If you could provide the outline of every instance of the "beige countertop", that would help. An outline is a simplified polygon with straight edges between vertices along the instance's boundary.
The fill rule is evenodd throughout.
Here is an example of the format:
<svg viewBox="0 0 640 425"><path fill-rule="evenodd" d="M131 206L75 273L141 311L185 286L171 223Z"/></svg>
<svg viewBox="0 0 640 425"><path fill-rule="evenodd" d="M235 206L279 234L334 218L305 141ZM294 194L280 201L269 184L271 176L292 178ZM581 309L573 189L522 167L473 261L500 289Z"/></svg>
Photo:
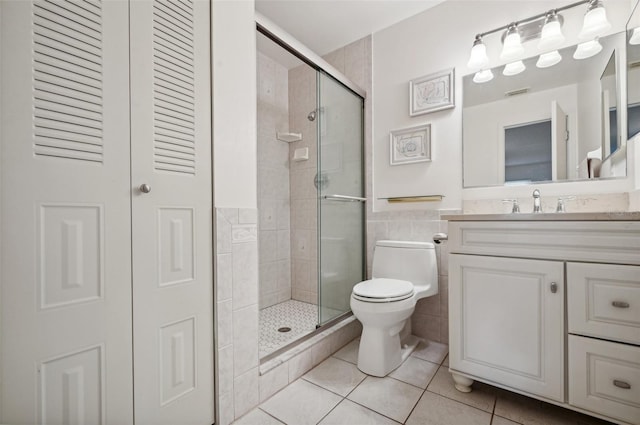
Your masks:
<svg viewBox="0 0 640 425"><path fill-rule="evenodd" d="M558 213L524 213L490 214L452 214L442 215L441 218L448 221L640 221L640 211L636 212L580 212Z"/></svg>

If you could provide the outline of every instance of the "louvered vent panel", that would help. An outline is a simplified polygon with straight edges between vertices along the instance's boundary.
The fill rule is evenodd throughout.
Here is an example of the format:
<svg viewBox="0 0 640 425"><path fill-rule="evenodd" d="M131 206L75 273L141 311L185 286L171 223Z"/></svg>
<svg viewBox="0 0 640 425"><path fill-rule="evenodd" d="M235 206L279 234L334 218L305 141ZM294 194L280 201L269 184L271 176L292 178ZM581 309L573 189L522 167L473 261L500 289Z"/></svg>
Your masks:
<svg viewBox="0 0 640 425"><path fill-rule="evenodd" d="M102 11L100 1L78 0L45 0L33 2L33 17L34 141L35 155L74 159L101 163L103 159L102 49Z"/></svg>
<svg viewBox="0 0 640 425"><path fill-rule="evenodd" d="M195 174L195 134L194 111L194 63L193 40L193 6L190 0L155 0L154 5L154 166L156 170L191 174Z"/></svg>

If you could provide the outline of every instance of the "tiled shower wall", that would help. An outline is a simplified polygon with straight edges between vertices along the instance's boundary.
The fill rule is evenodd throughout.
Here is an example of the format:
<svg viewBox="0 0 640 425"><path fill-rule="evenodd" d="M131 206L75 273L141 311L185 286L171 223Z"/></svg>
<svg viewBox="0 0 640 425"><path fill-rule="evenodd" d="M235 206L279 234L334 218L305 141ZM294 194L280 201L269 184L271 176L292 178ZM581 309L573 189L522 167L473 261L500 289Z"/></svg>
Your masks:
<svg viewBox="0 0 640 425"><path fill-rule="evenodd" d="M309 159L302 161L290 161L291 231L292 295L293 299L314 304L318 304L317 283L317 194L314 184L314 180L317 167L317 146L316 121L309 121L307 117L316 107L316 71L305 64L289 70L289 125L292 132L302 133L302 140L289 145L289 157L292 158L296 149L308 149Z"/></svg>
<svg viewBox="0 0 640 425"><path fill-rule="evenodd" d="M317 133L316 126L318 118L313 123L307 119L308 114L316 109L316 72L307 66L301 66L289 70L289 120L291 131L303 132L303 141L290 144L290 157L293 157L294 149L309 148L309 160L291 163L290 183L291 189L291 233L293 276L292 281L292 298L300 301L316 303L318 299L317 286L317 194L314 182L317 166ZM323 56L326 61L370 94L371 90L371 37L368 36ZM370 106L370 98L365 103Z"/></svg>
<svg viewBox="0 0 640 425"><path fill-rule="evenodd" d="M277 140L276 132L289 132L289 119L288 72L286 68L259 52L256 64L258 68L257 77L257 128L258 196L257 203L259 214L259 270L260 274L259 303L260 309L291 299L291 273L289 175L289 143Z"/></svg>

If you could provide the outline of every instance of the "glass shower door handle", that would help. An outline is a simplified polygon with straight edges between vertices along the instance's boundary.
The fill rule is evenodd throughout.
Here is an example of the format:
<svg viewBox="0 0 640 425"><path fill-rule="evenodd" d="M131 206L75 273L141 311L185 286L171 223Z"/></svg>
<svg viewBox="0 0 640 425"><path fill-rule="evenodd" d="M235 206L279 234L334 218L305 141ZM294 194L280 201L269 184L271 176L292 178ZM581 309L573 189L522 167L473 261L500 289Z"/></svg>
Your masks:
<svg viewBox="0 0 640 425"><path fill-rule="evenodd" d="M325 200L333 201L352 202L366 202L366 198L360 197L341 195L334 194L332 195L323 195L321 198Z"/></svg>

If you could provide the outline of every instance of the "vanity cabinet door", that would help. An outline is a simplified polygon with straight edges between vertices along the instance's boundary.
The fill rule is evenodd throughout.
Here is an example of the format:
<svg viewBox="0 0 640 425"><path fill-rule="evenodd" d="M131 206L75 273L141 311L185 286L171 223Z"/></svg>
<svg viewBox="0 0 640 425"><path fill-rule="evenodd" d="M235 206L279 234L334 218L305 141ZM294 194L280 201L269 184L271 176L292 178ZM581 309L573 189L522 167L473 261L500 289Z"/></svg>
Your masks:
<svg viewBox="0 0 640 425"><path fill-rule="evenodd" d="M558 401L564 401L564 262L452 254L450 258L449 274L450 368L479 380L504 386Z"/></svg>

